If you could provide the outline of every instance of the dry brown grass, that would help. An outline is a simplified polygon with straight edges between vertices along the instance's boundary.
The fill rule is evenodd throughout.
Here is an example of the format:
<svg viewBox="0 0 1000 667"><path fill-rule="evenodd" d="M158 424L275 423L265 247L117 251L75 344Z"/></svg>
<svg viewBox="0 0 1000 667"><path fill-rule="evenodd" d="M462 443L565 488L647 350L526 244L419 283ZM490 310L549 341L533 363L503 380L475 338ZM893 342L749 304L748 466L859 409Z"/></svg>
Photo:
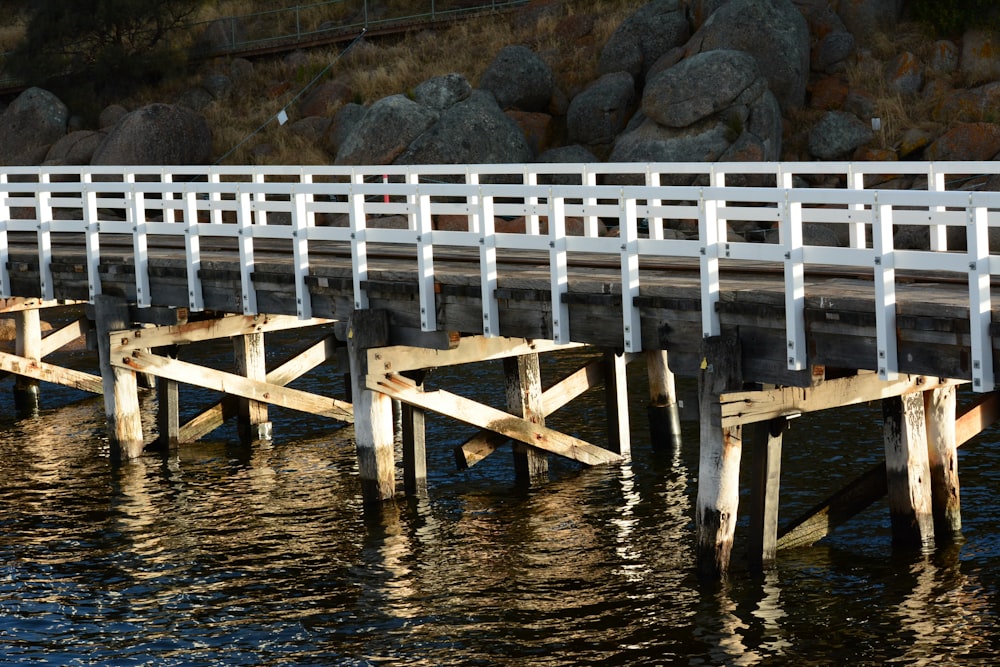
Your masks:
<svg viewBox="0 0 1000 667"><path fill-rule="evenodd" d="M645 0L579 0L552 4L556 14L541 12L530 22L517 13L486 16L458 22L440 30L416 32L401 39L366 40L354 46L350 53L342 57L339 49L314 49L296 59L277 57L256 60L252 80L239 82L241 92L230 102L214 102L202 111L213 130L215 154L220 156L238 146L224 161L229 164L264 162L272 164L328 164L332 159L322 148L297 136L272 119L285 106L292 121L296 120L296 105L290 103L314 77L330 66L319 81L338 79L347 81L354 94L354 101L368 104L390 94L408 93L428 78L458 71L474 85L499 49L511 44L527 44L551 64L560 87L573 89L595 79L598 51L621 21ZM141 92L125 104L131 108L154 101L172 101L186 88L197 85L204 72L205 67L186 81L176 81ZM558 31L563 18L579 13L594 17L592 31L578 40L566 40ZM251 0L236 0L216 11L242 13L254 10ZM292 84L283 94L273 95L285 82ZM427 0L413 0L408 4L427 6ZM261 145L269 148L269 152L259 153Z"/></svg>

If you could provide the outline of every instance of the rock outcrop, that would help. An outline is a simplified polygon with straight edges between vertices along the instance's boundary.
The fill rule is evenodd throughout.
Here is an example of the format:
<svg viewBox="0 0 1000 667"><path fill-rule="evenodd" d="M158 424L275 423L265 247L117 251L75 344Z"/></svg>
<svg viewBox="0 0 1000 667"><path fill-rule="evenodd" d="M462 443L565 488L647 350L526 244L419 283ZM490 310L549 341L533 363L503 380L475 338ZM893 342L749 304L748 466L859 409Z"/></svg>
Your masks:
<svg viewBox="0 0 1000 667"><path fill-rule="evenodd" d="M181 106L156 103L140 108L124 116L107 135L96 150L91 163L95 165L194 165L210 163L212 158L212 134L204 118L191 110Z"/></svg>
<svg viewBox="0 0 1000 667"><path fill-rule="evenodd" d="M0 117L0 165L36 165L44 160L51 146L66 133L69 114L67 106L52 93L41 88L33 87L22 92L6 109Z"/></svg>

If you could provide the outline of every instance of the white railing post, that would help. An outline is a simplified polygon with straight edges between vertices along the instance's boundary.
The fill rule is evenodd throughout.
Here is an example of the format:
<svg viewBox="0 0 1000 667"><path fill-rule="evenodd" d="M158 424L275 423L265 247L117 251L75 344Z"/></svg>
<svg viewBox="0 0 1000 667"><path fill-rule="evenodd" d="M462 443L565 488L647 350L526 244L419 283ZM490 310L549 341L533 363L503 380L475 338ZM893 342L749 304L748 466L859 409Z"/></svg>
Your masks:
<svg viewBox="0 0 1000 667"><path fill-rule="evenodd" d="M147 233L148 225L146 217L145 200L145 193L136 188L135 172L127 171L124 179L128 189L125 194L129 199L129 215L133 236L133 248L136 294L136 303L138 307L149 307L151 303L150 285L148 270L148 250Z"/></svg>
<svg viewBox="0 0 1000 667"><path fill-rule="evenodd" d="M188 184L185 188L183 194L185 228L185 251L187 266L187 281L189 308L194 312L200 312L204 310L204 301L200 273L201 261L197 196L196 191L192 189L192 185Z"/></svg>
<svg viewBox="0 0 1000 667"><path fill-rule="evenodd" d="M433 256L433 240L430 195L421 194L418 188L415 193L416 199L416 231L418 274L418 284L421 327L422 331L433 331L437 330L436 309L435 278Z"/></svg>
<svg viewBox="0 0 1000 667"><path fill-rule="evenodd" d="M622 288L621 292L623 324L624 352L635 353L642 351L641 330L641 319L639 309L635 303L640 291L638 241L637 202L635 198L627 197L622 189L619 197L620 205L619 222L620 236Z"/></svg>
<svg viewBox="0 0 1000 667"><path fill-rule="evenodd" d="M588 213L584 218L584 234L588 237L598 237L598 218L596 214L592 213ZM590 188L595 187L597 182L596 174L585 164L581 177L581 184ZM597 205L597 197L583 197L583 204L588 211L593 211Z"/></svg>
<svg viewBox="0 0 1000 667"><path fill-rule="evenodd" d="M989 392L994 390L995 384L993 365L992 339L990 333L990 327L992 319L990 259L988 228L988 213L986 208L973 205L973 195L970 194L967 212L967 240L969 264L969 298L970 340L973 390L977 392Z"/></svg>
<svg viewBox="0 0 1000 667"><path fill-rule="evenodd" d="M526 203L531 213L525 216L525 233L529 235L536 236L540 234L540 224L539 217L535 211L534 207L539 203L539 198L533 195L526 198ZM529 166L525 165L523 171L523 182L529 189L529 191L534 191L537 181L537 173L529 170Z"/></svg>
<svg viewBox="0 0 1000 667"><path fill-rule="evenodd" d="M787 351L787 369L797 372L806 368L807 359L805 323L804 319L805 305L803 232L802 227L802 203L789 201L789 190L785 190L779 231L781 243L784 247L784 287Z"/></svg>
<svg viewBox="0 0 1000 667"><path fill-rule="evenodd" d="M254 250L252 216L251 194L243 189L239 183L234 190L237 202L238 245L241 265L240 269L241 279L241 294L243 313L247 315L257 314L257 304L255 287L253 283L254 263Z"/></svg>
<svg viewBox="0 0 1000 667"><path fill-rule="evenodd" d="M559 344L571 343L569 325L569 309L563 298L568 291L568 269L567 246L565 232L565 214L563 197L555 198L550 187L548 195L549 213L551 307L552 319L553 341Z"/></svg>
<svg viewBox="0 0 1000 667"><path fill-rule="evenodd" d="M293 188L291 193L293 206L292 211L292 240L296 302L296 311L298 319L307 319L312 317L311 298L307 283L310 267L308 248L308 240L310 221L306 206L307 193L303 187Z"/></svg>
<svg viewBox="0 0 1000 667"><path fill-rule="evenodd" d="M490 195L482 195L480 187L479 204L479 218L481 222L481 229L477 230L480 235L481 302L482 306L483 332L486 337L495 337L500 335L499 318L499 309L496 293L498 282L497 257L495 229L494 206L494 197Z"/></svg>
<svg viewBox="0 0 1000 667"><path fill-rule="evenodd" d="M861 221L849 222L849 246L852 248L865 248L867 244L865 229L865 223ZM856 171L853 163L849 163L847 174L848 189L860 191L864 190L864 174ZM851 211L856 211L860 212L864 210L864 204L856 204L849 207ZM853 213L851 217L860 216L860 213Z"/></svg>
<svg viewBox="0 0 1000 667"><path fill-rule="evenodd" d="M721 329L719 317L716 311L720 291L719 260L719 239L718 204L716 200L705 197L703 188L699 195L699 224L702 334L706 338L720 335Z"/></svg>
<svg viewBox="0 0 1000 667"><path fill-rule="evenodd" d="M941 224L932 224L929 226L930 248L933 251L946 251L948 248L947 235L947 225ZM945 192L945 175L937 170L933 161L928 164L928 190L935 192ZM945 213L945 206L937 206L932 209L934 213ZM933 219L933 212L930 217Z"/></svg>
<svg viewBox="0 0 1000 667"><path fill-rule="evenodd" d="M663 218L659 217L647 216L647 226L649 238L659 240L663 240ZM649 164L647 162L645 178L647 186L651 188L658 188L661 184L661 176L659 172L652 172ZM654 207L658 207L662 204L662 200L657 199L647 200L647 204L650 208Z"/></svg>
<svg viewBox="0 0 1000 667"><path fill-rule="evenodd" d="M877 367L879 378L889 382L898 378L898 364L896 330L895 265L894 257L892 213L891 206L879 204L877 191L873 203L874 282L875 300L877 359Z"/></svg>
<svg viewBox="0 0 1000 667"><path fill-rule="evenodd" d="M362 173L352 172L351 183L349 190L349 217L353 275L354 303L355 309L368 309L368 295L362 287L368 278L367 239L366 218L363 193L356 191L354 186L364 184L364 177Z"/></svg>
<svg viewBox="0 0 1000 667"><path fill-rule="evenodd" d="M9 180L6 172L0 171L0 297L5 298L12 297L8 265L9 261L8 226L11 211L8 200L10 193L8 185Z"/></svg>
<svg viewBox="0 0 1000 667"><path fill-rule="evenodd" d="M38 188L36 196L36 222L37 228L40 283L42 298L46 300L54 299L54 289L51 263L52 259L51 234L52 210L50 202L51 194L45 186L50 182L50 174L42 168L38 170Z"/></svg>
<svg viewBox="0 0 1000 667"><path fill-rule="evenodd" d="M84 233L86 254L88 289L88 302L93 304L96 296L102 293L99 271L100 261L100 234L99 217L97 205L97 194L93 186L93 177L92 172L86 171L81 174L82 218L85 229Z"/></svg>
<svg viewBox="0 0 1000 667"><path fill-rule="evenodd" d="M210 220L211 224L222 224L223 220L222 211L218 203L221 202L221 192L219 188L212 187L209 194ZM219 172L213 170L208 173L208 183L218 186L221 182L221 177Z"/></svg>

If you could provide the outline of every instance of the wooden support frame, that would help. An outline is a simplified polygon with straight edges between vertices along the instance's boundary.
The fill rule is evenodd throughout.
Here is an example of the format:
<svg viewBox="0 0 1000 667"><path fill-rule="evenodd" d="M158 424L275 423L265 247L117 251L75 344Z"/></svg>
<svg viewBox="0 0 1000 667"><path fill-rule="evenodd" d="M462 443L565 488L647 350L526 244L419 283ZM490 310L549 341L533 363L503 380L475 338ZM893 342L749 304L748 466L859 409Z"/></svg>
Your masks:
<svg viewBox="0 0 1000 667"><path fill-rule="evenodd" d="M504 436L588 465L596 465L621 462L623 457L574 437L514 416L508 413L441 390L429 391L419 391L412 381L398 374L391 373L382 375L368 375L367 388L409 404L446 415L463 422L499 433Z"/></svg>
<svg viewBox="0 0 1000 667"><path fill-rule="evenodd" d="M263 332L236 336L233 340L236 373L247 378L266 382L265 345ZM238 430L241 440L246 443L262 440L270 440L272 436L272 425L268 417L267 403L241 397L238 407Z"/></svg>
<svg viewBox="0 0 1000 667"><path fill-rule="evenodd" d="M586 364L557 383L542 392L542 410L545 416L552 414L588 390L604 383L605 367L602 359L597 359ZM456 463L459 469L466 469L485 458L505 443L508 438L500 433L484 429L461 445L455 448Z"/></svg>
<svg viewBox="0 0 1000 667"><path fill-rule="evenodd" d="M752 479L748 558L751 567L760 570L772 565L776 557L777 545L782 445L783 434L789 421L783 417L777 417L765 423L758 424L751 442L752 452Z"/></svg>
<svg viewBox="0 0 1000 667"><path fill-rule="evenodd" d="M42 359L42 343L40 314L38 308L19 311L14 314L15 328L15 351L17 356L31 363L36 363ZM18 412L30 414L36 413L39 407L39 399L40 389L38 379L28 375L18 375L15 380L14 391L14 402Z"/></svg>
<svg viewBox="0 0 1000 667"><path fill-rule="evenodd" d="M883 422L889 504L894 546L930 548L934 546L934 534L927 436L923 396L919 394L908 394L883 400Z"/></svg>
<svg viewBox="0 0 1000 667"><path fill-rule="evenodd" d="M144 447L142 424L138 399L138 388L135 369L123 364L127 359L122 356L122 351L111 345L112 333L128 327L128 306L123 298L101 294L95 297L96 320L106 416L108 420L109 438L115 455L124 461L140 457Z"/></svg>
<svg viewBox="0 0 1000 667"><path fill-rule="evenodd" d="M791 521L779 532L778 549L795 548L814 544L887 493L885 461L881 461L828 498L819 503ZM985 395L955 421L955 440L956 448L961 446L1000 419L1000 392L993 392Z"/></svg>
<svg viewBox="0 0 1000 667"><path fill-rule="evenodd" d="M265 382L275 385L284 386L330 359L334 358L338 344L332 333L321 338L302 351L297 353L266 374ZM222 425L228 419L237 414L238 402L236 396L226 396L221 400L202 410L194 417L178 429L178 441L182 443L198 440ZM353 413L349 417L345 414L342 421L353 422ZM350 404L342 403L345 408Z"/></svg>

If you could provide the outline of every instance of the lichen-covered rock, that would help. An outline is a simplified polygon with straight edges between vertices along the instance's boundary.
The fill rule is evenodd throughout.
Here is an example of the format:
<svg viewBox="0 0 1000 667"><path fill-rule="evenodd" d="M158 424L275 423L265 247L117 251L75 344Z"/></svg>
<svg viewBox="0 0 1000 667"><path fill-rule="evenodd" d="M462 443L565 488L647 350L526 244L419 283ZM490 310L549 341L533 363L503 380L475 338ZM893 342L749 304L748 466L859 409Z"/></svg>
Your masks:
<svg viewBox="0 0 1000 667"><path fill-rule="evenodd" d="M734 104L742 94L753 100L760 96L768 84L761 78L754 58L744 52L728 50L714 50L695 55L680 62L649 81L643 93L642 104L643 114L661 124L677 128L687 126Z"/></svg>
<svg viewBox="0 0 1000 667"><path fill-rule="evenodd" d="M813 127L809 134L808 145L809 152L818 159L827 160L841 159L849 156L858 148L872 140L873 134L871 128L852 114L836 111L830 111Z"/></svg>
<svg viewBox="0 0 1000 667"><path fill-rule="evenodd" d="M140 108L128 114L119 121L100 144L90 162L94 165L193 165L208 164L211 160L212 136L210 128L204 118L190 109L181 106L156 103Z"/></svg>
<svg viewBox="0 0 1000 667"><path fill-rule="evenodd" d="M345 104L333 117L322 139L322 146L329 154L335 157L343 144L354 128L367 112L367 107L356 103Z"/></svg>
<svg viewBox="0 0 1000 667"><path fill-rule="evenodd" d="M673 48L682 46L690 36L691 28L681 0L655 0L640 8L622 22L609 39L601 53L598 64L599 73L629 72L636 81L642 81L649 68L664 54Z"/></svg>
<svg viewBox="0 0 1000 667"><path fill-rule="evenodd" d="M45 156L45 164L56 165L89 165L94 153L106 133L89 130L80 130L65 135L53 144Z"/></svg>
<svg viewBox="0 0 1000 667"><path fill-rule="evenodd" d="M542 59L526 46L514 45L502 48L481 76L479 88L491 92L502 109L516 108L525 111L546 111L552 96L554 84L554 79L551 69Z"/></svg>
<svg viewBox="0 0 1000 667"><path fill-rule="evenodd" d="M790 0L730 0L714 12L688 43L687 49L689 54L721 49L744 51L756 59L760 72L767 80L770 88L785 113L804 104L809 71L810 37L806 21Z"/></svg>
<svg viewBox="0 0 1000 667"><path fill-rule="evenodd" d="M614 72L601 77L571 101L566 118L567 134L570 142L577 143L587 146L597 146L610 145L623 130L637 105L634 80L628 72Z"/></svg>
<svg viewBox="0 0 1000 667"><path fill-rule="evenodd" d="M859 40L863 43L868 43L876 32L890 33L899 21L904 0L838 0L833 3L839 16L848 30Z"/></svg>
<svg viewBox="0 0 1000 667"><path fill-rule="evenodd" d="M963 34L960 64L961 71L967 82L986 82L1000 80L1000 33L986 29L970 29Z"/></svg>
<svg viewBox="0 0 1000 667"><path fill-rule="evenodd" d="M906 51L898 55L889 62L885 69L885 77L891 88L904 95L915 95L922 88L924 79L923 64L912 52Z"/></svg>
<svg viewBox="0 0 1000 667"><path fill-rule="evenodd" d="M65 104L51 92L33 86L21 93L6 109L0 117L0 165L36 165L43 161L51 145L66 134L69 112Z"/></svg>
<svg viewBox="0 0 1000 667"><path fill-rule="evenodd" d="M732 130L724 123L711 119L683 128L673 128L662 126L649 118L636 129L620 135L608 160L612 162L671 162L716 161L727 151L736 137L731 136Z"/></svg>
<svg viewBox="0 0 1000 667"><path fill-rule="evenodd" d="M392 95L375 102L358 122L339 148L335 160L337 165L390 164L405 151L412 141L421 135L437 121L439 114L402 95Z"/></svg>
<svg viewBox="0 0 1000 667"><path fill-rule="evenodd" d="M925 149L925 156L928 160L937 161L982 161L993 160L1000 151L1000 126L993 123L979 122L975 123L960 123L951 128Z"/></svg>
<svg viewBox="0 0 1000 667"><path fill-rule="evenodd" d="M530 162L533 157L530 147L517 124L504 114L491 94L476 89L467 99L453 105L442 112L436 123L414 140L395 160L395 164L465 164L488 163L519 163Z"/></svg>
<svg viewBox="0 0 1000 667"><path fill-rule="evenodd" d="M443 76L431 78L418 85L414 90L414 101L436 111L442 111L470 96L472 91L472 87L464 76L458 73L451 73Z"/></svg>

